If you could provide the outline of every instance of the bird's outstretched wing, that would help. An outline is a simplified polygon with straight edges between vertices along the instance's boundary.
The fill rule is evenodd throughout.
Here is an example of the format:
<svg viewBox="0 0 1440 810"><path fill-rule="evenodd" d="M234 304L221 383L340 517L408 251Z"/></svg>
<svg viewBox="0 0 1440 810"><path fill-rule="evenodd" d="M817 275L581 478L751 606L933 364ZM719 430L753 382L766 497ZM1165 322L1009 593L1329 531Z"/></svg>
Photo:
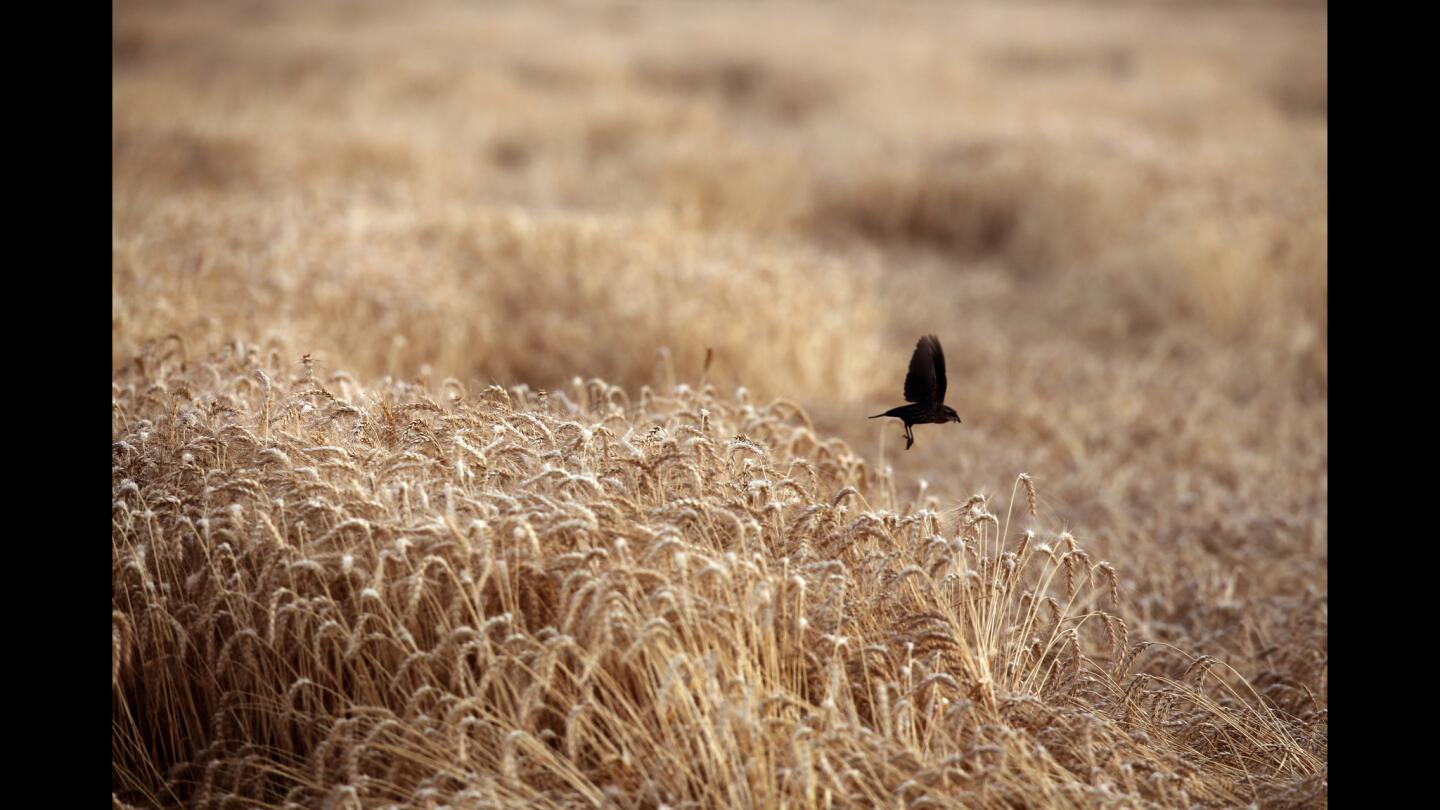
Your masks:
<svg viewBox="0 0 1440 810"><path fill-rule="evenodd" d="M907 401L917 403L940 402L943 395L945 382L943 357L938 340L931 334L920 338L912 355L904 386L904 396Z"/></svg>

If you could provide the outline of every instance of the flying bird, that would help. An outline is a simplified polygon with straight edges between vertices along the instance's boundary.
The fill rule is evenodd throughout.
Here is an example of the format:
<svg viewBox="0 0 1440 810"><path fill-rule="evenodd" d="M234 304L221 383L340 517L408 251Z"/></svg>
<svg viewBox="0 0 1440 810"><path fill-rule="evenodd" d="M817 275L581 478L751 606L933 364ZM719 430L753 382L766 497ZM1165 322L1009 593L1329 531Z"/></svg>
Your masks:
<svg viewBox="0 0 1440 810"><path fill-rule="evenodd" d="M868 418L895 417L904 422L907 451L914 444L912 425L927 423L941 424L951 422L960 423L961 419L953 409L943 404L947 385L944 355L939 341L933 334L920 337L912 355L904 384L904 398L911 404L899 406Z"/></svg>

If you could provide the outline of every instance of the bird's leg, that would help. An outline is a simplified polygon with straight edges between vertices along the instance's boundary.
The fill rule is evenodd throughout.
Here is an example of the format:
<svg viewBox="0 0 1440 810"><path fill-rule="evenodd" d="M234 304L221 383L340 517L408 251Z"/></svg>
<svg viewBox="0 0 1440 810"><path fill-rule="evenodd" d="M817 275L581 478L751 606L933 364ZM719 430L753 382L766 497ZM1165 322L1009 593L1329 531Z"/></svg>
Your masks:
<svg viewBox="0 0 1440 810"><path fill-rule="evenodd" d="M913 434L911 425L907 423L905 426L905 433L907 442L906 447L907 451L913 444Z"/></svg>

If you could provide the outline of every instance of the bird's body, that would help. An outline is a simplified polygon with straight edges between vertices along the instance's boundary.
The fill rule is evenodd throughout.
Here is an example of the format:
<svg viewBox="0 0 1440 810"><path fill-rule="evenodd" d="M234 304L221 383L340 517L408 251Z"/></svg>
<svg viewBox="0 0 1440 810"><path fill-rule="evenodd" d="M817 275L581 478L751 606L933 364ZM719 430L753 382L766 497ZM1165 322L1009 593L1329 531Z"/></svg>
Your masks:
<svg viewBox="0 0 1440 810"><path fill-rule="evenodd" d="M904 386L905 399L911 404L899 406L868 418L893 417L901 419L904 424L907 450L912 446L914 441L912 429L913 424L961 422L960 417L953 409L943 404L947 383L943 351L937 338L932 334L920 338L912 355Z"/></svg>

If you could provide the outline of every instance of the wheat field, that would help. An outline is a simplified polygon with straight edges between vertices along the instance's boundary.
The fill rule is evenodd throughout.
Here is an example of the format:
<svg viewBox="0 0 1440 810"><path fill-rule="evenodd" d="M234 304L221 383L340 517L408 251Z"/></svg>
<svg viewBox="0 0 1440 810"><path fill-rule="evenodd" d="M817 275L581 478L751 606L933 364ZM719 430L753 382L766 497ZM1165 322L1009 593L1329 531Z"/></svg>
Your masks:
<svg viewBox="0 0 1440 810"><path fill-rule="evenodd" d="M112 261L112 800L115 807L1326 807L1328 794L1328 366L1327 17L1323 4L1154 3L639 3L119 2L113 6ZM930 331L944 341L958 425L920 425L907 452L897 423L864 417L897 404L911 348Z"/></svg>

